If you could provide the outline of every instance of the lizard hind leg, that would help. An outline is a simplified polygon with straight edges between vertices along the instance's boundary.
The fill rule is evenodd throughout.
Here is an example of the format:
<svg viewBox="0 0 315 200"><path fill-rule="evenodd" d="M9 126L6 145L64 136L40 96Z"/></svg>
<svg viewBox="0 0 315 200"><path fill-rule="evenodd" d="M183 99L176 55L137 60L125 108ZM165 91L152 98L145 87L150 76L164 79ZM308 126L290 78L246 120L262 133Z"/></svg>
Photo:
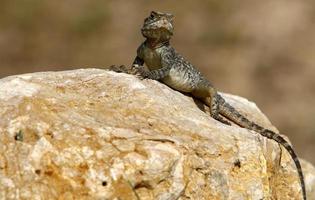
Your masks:
<svg viewBox="0 0 315 200"><path fill-rule="evenodd" d="M205 102L210 108L210 113L211 117L227 125L231 125L231 123L225 119L220 115L219 114L219 106L218 97L217 99L214 95L213 97L209 97L205 98Z"/></svg>
<svg viewBox="0 0 315 200"><path fill-rule="evenodd" d="M201 80L197 85L193 92L192 91L193 96L197 97L203 100L203 101L210 109L210 113L211 117L227 125L231 125L232 124L220 115L220 108L219 106L221 102L219 101L221 100L215 89L209 82L205 80Z"/></svg>

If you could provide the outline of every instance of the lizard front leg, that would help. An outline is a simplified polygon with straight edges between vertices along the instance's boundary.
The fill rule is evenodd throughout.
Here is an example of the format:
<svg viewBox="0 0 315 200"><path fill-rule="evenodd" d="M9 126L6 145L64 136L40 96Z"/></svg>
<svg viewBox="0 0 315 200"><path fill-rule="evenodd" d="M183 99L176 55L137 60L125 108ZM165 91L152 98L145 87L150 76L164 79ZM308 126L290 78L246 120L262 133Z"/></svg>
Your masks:
<svg viewBox="0 0 315 200"><path fill-rule="evenodd" d="M118 65L120 66L114 65L110 66L109 69L116 72L120 72L125 73L132 74L140 76L140 72L144 70L144 65L143 67L144 61L138 56L137 56L134 61L131 67L127 67L124 65Z"/></svg>
<svg viewBox="0 0 315 200"><path fill-rule="evenodd" d="M140 72L143 77L146 78L152 79L154 80L158 80L162 79L169 74L170 68L168 67L164 67L156 70L148 71L150 70L145 70L141 72Z"/></svg>
<svg viewBox="0 0 315 200"><path fill-rule="evenodd" d="M143 63L144 65L144 60L138 56L137 55L132 65L132 68L137 69L144 68Z"/></svg>
<svg viewBox="0 0 315 200"><path fill-rule="evenodd" d="M144 64L144 60L138 56L137 55L134 61L130 70L129 69L129 73L135 75L139 78L141 79L145 78L144 75L146 71L147 71L143 65Z"/></svg>

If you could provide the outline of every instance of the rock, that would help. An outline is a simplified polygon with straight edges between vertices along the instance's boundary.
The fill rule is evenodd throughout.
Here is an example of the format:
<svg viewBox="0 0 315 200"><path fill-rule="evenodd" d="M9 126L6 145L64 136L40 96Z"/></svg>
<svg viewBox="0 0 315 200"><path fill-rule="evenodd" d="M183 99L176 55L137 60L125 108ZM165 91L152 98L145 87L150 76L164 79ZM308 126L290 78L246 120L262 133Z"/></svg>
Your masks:
<svg viewBox="0 0 315 200"><path fill-rule="evenodd" d="M152 80L139 80L133 76L97 69L84 69L69 71L35 73L8 77L0 80L0 199L147 199L231 199L235 200L250 199L256 200L265 199L301 199L301 191L295 166L287 152L274 142L264 138L254 132L235 126L227 126L213 119L205 112L207 108L193 99ZM227 100L249 118L264 126L277 131L254 104L240 97L222 94ZM310 164L302 160L309 200L315 198L315 168Z"/></svg>

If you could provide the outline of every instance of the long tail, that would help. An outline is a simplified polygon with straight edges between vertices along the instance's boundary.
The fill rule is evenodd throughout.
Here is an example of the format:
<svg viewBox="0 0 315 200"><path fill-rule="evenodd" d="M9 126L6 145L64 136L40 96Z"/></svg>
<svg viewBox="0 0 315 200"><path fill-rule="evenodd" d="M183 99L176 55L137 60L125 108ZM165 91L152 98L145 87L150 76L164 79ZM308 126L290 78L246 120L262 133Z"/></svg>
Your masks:
<svg viewBox="0 0 315 200"><path fill-rule="evenodd" d="M294 162L296 166L298 173L302 190L303 198L303 200L306 200L306 193L304 177L299 159L298 158L291 145L280 135L270 130L264 128L249 120L241 114L233 107L225 101L222 97L218 95L219 101L219 111L222 115L240 126L248 129L253 130L265 137L273 140L280 144L288 151Z"/></svg>

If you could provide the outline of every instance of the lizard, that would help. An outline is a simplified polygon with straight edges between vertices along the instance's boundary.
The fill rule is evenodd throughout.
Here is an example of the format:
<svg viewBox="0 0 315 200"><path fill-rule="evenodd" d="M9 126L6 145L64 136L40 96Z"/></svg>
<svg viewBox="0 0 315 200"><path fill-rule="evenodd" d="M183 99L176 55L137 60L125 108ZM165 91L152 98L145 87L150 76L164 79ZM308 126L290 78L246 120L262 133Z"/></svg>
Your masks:
<svg viewBox="0 0 315 200"><path fill-rule="evenodd" d="M303 196L303 200L306 200L306 191L304 177L300 162L292 146L281 135L263 127L248 119L244 116L232 106L218 93L216 88L202 75L200 71L175 50L170 44L170 40L173 35L174 29L173 21L174 17L171 13L164 13L156 11L152 11L149 16L145 18L141 33L147 39L137 48L137 55L133 62L132 67L128 69L124 66L111 66L111 69L118 72L126 72L136 75L142 79L149 79L158 80L178 91L190 94L194 97L203 101L210 109L210 113L211 117L226 124L231 125L226 119L230 120L241 127L254 131L267 138L275 141L287 150L294 162L298 173ZM148 67L144 68L144 63Z"/></svg>

